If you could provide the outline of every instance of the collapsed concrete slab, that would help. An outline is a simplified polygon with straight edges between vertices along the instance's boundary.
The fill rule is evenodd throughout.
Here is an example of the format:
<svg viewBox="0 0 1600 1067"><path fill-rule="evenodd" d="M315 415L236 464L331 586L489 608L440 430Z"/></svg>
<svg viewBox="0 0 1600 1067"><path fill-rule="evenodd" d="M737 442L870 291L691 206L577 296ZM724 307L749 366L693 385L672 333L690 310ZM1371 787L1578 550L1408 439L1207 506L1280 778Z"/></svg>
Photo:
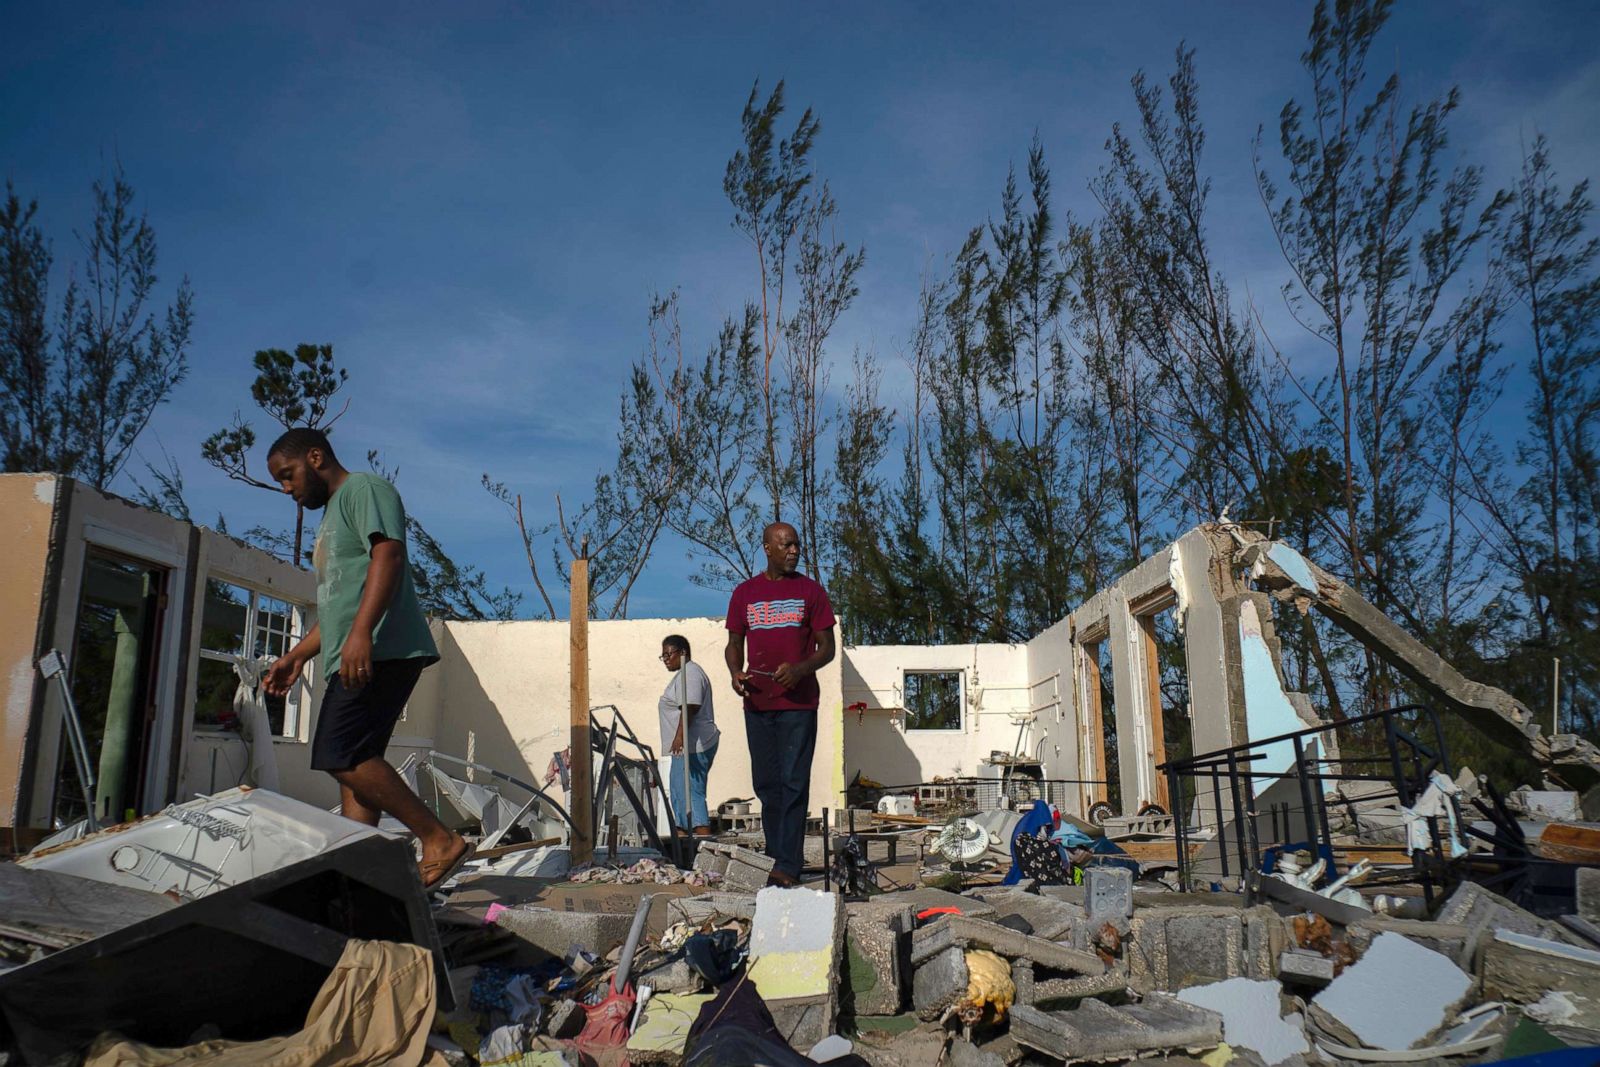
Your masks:
<svg viewBox="0 0 1600 1067"><path fill-rule="evenodd" d="M1293 1057L1311 1051L1305 1035L1303 1018L1297 1013L1282 1015L1280 985L1276 982L1238 978L1187 989L1177 995L1185 1003L1218 1012L1223 1020L1222 1040L1234 1049L1247 1049L1257 1054L1268 1067L1272 1067Z"/></svg>
<svg viewBox="0 0 1600 1067"><path fill-rule="evenodd" d="M959 915L945 915L920 928L912 935L910 957L912 964L919 967L927 960L953 946L963 949L973 947L988 949L1008 958L1028 958L1038 965L1080 974L1097 975L1105 973L1106 965L1098 955L1021 933L995 923Z"/></svg>
<svg viewBox="0 0 1600 1067"><path fill-rule="evenodd" d="M1346 940L1358 954L1364 954L1376 937L1385 932L1394 933L1409 939L1448 958L1463 970L1474 971L1474 955L1482 932L1463 925L1434 921L1398 919L1385 916L1369 916L1346 927Z"/></svg>
<svg viewBox="0 0 1600 1067"><path fill-rule="evenodd" d="M1151 995L1139 1004L1117 1007L1089 998L1072 1011L1045 1011L1027 1005L1014 1008L1011 1014L1011 1036L1019 1043L1067 1063L1134 1059L1149 1053L1182 1050L1194 1052L1216 1047L1222 1041L1222 1018L1218 1013L1183 1003L1176 998L1160 993Z"/></svg>
<svg viewBox="0 0 1600 1067"><path fill-rule="evenodd" d="M1397 1051L1415 1048L1444 1025L1465 1001L1473 985L1472 979L1444 955L1424 947L1396 933L1384 932L1375 937L1365 954L1318 995L1308 1008L1317 1026L1343 1045Z"/></svg>
<svg viewBox="0 0 1600 1067"><path fill-rule="evenodd" d="M709 921L738 918L748 921L754 919L756 908L756 898L754 893L713 892L669 900L667 910L668 925L680 922L687 922L697 926Z"/></svg>
<svg viewBox="0 0 1600 1067"><path fill-rule="evenodd" d="M1467 942L1462 966L1474 971L1478 969L1481 948L1487 937L1497 930L1506 930L1530 936L1570 943L1572 939L1558 923L1540 918L1476 883L1464 882L1455 891L1435 916L1435 924L1462 927L1467 931Z"/></svg>
<svg viewBox="0 0 1600 1067"><path fill-rule="evenodd" d="M1482 979L1484 995L1524 1005L1537 1003L1548 994L1559 993L1571 1007L1562 1020L1565 1024L1591 1030L1600 1030L1600 951L1505 930L1496 930L1482 947Z"/></svg>
<svg viewBox="0 0 1600 1067"><path fill-rule="evenodd" d="M1240 529L1233 535L1244 544L1240 557L1260 585L1281 600L1311 605L1409 680L1440 705L1453 712L1492 739L1539 761L1554 779L1582 793L1600 784L1600 749L1575 735L1544 736L1531 710L1502 689L1469 680L1340 579L1334 577L1282 543L1269 541L1254 532Z"/></svg>
<svg viewBox="0 0 1600 1067"><path fill-rule="evenodd" d="M766 1002L782 1035L796 1048L809 1048L835 1031L838 1009L840 950L844 941L844 910L837 895L801 888L785 889L773 887L759 891L749 944L750 958L749 978Z"/></svg>
<svg viewBox="0 0 1600 1067"><path fill-rule="evenodd" d="M1021 916L1032 928L1034 936L1053 941L1066 938L1076 926L1087 919L1086 909L1078 904L1010 888L974 891L971 896L992 907L997 918L1003 919L1009 916Z"/></svg>
<svg viewBox="0 0 1600 1067"><path fill-rule="evenodd" d="M575 945L603 956L626 938L633 916L628 914L599 912L570 912L540 907L525 906L498 911L494 920L495 924L509 931L525 942L552 956L562 957Z"/></svg>

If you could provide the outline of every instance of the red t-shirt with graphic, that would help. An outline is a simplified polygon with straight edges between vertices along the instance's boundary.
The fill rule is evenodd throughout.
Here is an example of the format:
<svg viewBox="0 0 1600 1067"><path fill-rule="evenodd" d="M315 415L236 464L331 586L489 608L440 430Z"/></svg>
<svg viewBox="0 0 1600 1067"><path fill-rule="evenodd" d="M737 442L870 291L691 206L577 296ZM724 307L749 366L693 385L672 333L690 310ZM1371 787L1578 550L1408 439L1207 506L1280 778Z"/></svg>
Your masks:
<svg viewBox="0 0 1600 1067"><path fill-rule="evenodd" d="M833 628L837 623L826 592L820 584L798 572L774 581L763 572L741 583L731 596L726 623L727 629L745 636L746 669L750 674L750 692L744 702L745 710L764 711L818 708L821 692L815 674L805 677L796 689L786 690L771 675L783 663L796 664L816 652L816 634Z"/></svg>

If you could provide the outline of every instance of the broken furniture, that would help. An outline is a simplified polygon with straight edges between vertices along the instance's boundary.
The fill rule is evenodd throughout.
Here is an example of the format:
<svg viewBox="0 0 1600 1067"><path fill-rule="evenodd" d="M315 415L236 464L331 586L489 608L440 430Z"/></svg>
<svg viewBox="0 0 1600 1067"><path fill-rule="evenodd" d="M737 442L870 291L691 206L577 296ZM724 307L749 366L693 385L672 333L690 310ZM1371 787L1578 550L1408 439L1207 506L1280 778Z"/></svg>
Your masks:
<svg viewBox="0 0 1600 1067"><path fill-rule="evenodd" d="M1377 783L1396 798L1403 814L1422 802L1436 772L1450 773L1438 716L1424 705L1405 705L1161 764L1171 797L1186 798L1172 818L1179 886L1186 891L1196 884L1200 859L1190 858L1190 820L1197 817L1220 827L1209 854L1224 879L1237 876L1250 904L1263 892L1263 859L1289 849L1308 849L1332 868L1337 856L1327 797L1329 783ZM1410 848L1401 854L1409 869L1368 878L1363 884L1376 885L1386 881L1420 884L1429 905L1444 880L1446 860L1464 850L1458 839L1446 841L1447 830L1460 822L1451 809L1452 818L1424 817L1426 848ZM1383 753L1373 756L1328 756L1341 745L1353 751L1374 732L1381 738ZM1421 728L1409 726L1406 716L1417 717Z"/></svg>
<svg viewBox="0 0 1600 1067"><path fill-rule="evenodd" d="M305 827L263 820L260 809L245 830L219 816L210 827L178 822L194 852L199 842L252 856L261 873L232 879L201 895L191 882L188 901L141 916L136 908L125 912L130 921L100 933L0 974L0 1009L29 1062L45 1062L58 1055L79 1050L108 1028L152 1045L184 1045L201 1021L216 1025L224 1038L249 1040L297 1030L350 939L409 942L432 953L441 1003L451 1005L443 957L409 843L364 828L279 866L266 862L290 850L276 846ZM94 858L106 890L131 889L129 872L116 869L119 848L138 853L159 880L184 874L183 858L168 845L157 851L136 824L57 848L57 864L17 865L28 877L74 874L60 858L77 849ZM104 849L97 837L127 837L129 844ZM84 920L63 912L59 925L70 928Z"/></svg>

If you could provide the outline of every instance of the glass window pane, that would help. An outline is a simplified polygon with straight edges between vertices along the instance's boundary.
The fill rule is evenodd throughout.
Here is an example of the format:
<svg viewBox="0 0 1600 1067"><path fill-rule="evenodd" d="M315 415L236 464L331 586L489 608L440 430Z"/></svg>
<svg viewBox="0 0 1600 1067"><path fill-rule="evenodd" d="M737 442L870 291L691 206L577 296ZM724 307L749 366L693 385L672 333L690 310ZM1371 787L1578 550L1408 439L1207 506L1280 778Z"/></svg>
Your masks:
<svg viewBox="0 0 1600 1067"><path fill-rule="evenodd" d="M244 650L246 629L249 611L250 590L213 579L207 581L200 643L202 649L225 654L238 655Z"/></svg>

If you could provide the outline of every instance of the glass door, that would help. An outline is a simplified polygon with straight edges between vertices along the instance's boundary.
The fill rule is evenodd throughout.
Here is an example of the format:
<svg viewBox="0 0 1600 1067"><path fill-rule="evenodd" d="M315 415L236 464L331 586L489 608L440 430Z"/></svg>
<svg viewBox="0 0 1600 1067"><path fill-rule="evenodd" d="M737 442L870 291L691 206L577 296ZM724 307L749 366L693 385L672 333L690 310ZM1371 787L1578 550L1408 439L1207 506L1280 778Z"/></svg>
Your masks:
<svg viewBox="0 0 1600 1067"><path fill-rule="evenodd" d="M72 696L81 720L95 778L94 800L97 818L105 826L137 817L155 709L155 670L168 575L167 569L91 547L87 554L69 670ZM63 732L53 809L55 824L61 828L85 817L85 800Z"/></svg>

